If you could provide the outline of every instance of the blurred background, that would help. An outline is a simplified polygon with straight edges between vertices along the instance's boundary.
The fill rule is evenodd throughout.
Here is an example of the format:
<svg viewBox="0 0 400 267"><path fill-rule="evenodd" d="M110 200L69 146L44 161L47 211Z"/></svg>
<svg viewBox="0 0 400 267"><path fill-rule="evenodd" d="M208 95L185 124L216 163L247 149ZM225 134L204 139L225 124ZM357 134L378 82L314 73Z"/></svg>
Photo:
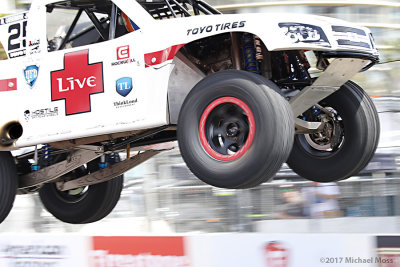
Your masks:
<svg viewBox="0 0 400 267"><path fill-rule="evenodd" d="M238 232L355 233L400 232L400 48L400 0L382 1L330 1L326 0L312 1L267 1L209 0L208 3L225 13L238 13L261 12L267 13L286 12L321 15L347 20L370 28L381 53L381 62L366 72L358 74L354 80L362 86L373 98L378 110L381 122L381 137L378 150L371 162L359 175L337 183L316 184L300 178L284 165L274 179L253 189L241 190L231 190L215 188L201 182L188 170L177 150L162 153L125 174L125 186L119 203L113 212L100 222L88 225L70 225L60 222L51 216L42 206L37 195L26 195L18 196L10 215L0 228L0 232L77 232L91 234L116 234L213 232ZM0 15L5 15L29 9L30 0L2 0Z"/></svg>

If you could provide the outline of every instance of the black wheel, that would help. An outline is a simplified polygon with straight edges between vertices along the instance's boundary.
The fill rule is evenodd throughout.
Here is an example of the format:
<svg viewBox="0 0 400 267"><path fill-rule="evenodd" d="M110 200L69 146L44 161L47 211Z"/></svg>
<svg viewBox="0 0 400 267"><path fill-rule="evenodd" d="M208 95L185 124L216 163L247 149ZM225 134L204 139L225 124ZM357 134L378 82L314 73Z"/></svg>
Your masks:
<svg viewBox="0 0 400 267"><path fill-rule="evenodd" d="M307 120L319 121L323 120L327 121L323 132L314 134L302 134L296 135L292 151L287 163L299 175L307 179L319 182L330 182L344 179L356 174L366 166L373 156L378 144L380 129L378 114L372 101L362 88L352 82L348 82L336 92L318 103L328 111L328 113L315 106L303 114Z"/></svg>
<svg viewBox="0 0 400 267"><path fill-rule="evenodd" d="M6 152L2 151L0 154L0 191L1 189L0 198L0 223L3 222L8 215L12 208L15 199L17 188L18 181L17 172L14 160L10 152Z"/></svg>
<svg viewBox="0 0 400 267"><path fill-rule="evenodd" d="M123 187L123 176L119 176L111 180L99 184L88 186L66 191L59 191L54 183L45 184L40 190L39 195L41 200L46 209L54 216L58 219L64 222L76 224L90 223L100 220L109 214L117 204ZM78 178L90 172L98 170L98 160L89 163L87 168L82 166L68 175Z"/></svg>
<svg viewBox="0 0 400 267"><path fill-rule="evenodd" d="M280 90L271 82L258 75L242 71L229 70L219 72L206 77L195 86L184 101L178 120L178 140L182 156L191 171L204 182L214 186L226 188L247 188L255 186L271 178L279 169L290 153L294 134L294 123L291 109L287 101L276 91Z"/></svg>

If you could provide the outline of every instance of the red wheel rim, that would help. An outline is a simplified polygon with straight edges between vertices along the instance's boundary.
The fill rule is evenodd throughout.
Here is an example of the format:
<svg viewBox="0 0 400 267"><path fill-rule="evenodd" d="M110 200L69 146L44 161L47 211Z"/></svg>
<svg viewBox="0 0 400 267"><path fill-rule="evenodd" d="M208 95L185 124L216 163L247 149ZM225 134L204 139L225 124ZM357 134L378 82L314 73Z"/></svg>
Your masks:
<svg viewBox="0 0 400 267"><path fill-rule="evenodd" d="M253 114L247 104L241 100L237 98L233 97L222 97L215 100L208 105L204 111L200 119L199 130L199 134L201 143L204 149L209 155L215 159L222 161L231 161L236 159L242 156L247 152L251 145L253 141L255 132L255 122ZM244 144L240 145L239 150L231 154L224 153L220 153L214 148L210 144L211 141L207 138L206 133L206 124L210 118L210 114L214 111L219 108L226 104L230 104L237 107L243 112L247 119L248 129L246 127L241 127L246 128L245 133L241 133L246 135ZM236 127L235 125L239 126L241 125L243 126L243 122L238 122L228 121L224 123L224 126L234 125L234 128L227 128L226 136L219 136L220 139L225 138L231 139L233 137L227 136L233 131L234 133L236 128L239 128L239 133L240 131L240 127Z"/></svg>

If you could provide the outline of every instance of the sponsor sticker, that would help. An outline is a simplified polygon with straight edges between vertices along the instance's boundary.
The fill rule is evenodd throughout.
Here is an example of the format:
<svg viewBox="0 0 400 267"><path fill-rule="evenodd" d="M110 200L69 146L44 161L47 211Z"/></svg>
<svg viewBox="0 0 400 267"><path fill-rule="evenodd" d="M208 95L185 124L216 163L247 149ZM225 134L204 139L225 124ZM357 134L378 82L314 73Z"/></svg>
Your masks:
<svg viewBox="0 0 400 267"><path fill-rule="evenodd" d="M276 241L272 241L265 245L265 254L266 266L275 267L285 267L289 266L289 250L280 242Z"/></svg>
<svg viewBox="0 0 400 267"><path fill-rule="evenodd" d="M0 80L0 92L8 91L12 91L17 90L17 80L16 78L12 78L10 79L4 79Z"/></svg>
<svg viewBox="0 0 400 267"><path fill-rule="evenodd" d="M130 54L129 45L125 45L127 46L122 46L117 48L117 60L121 60L126 59L130 57Z"/></svg>
<svg viewBox="0 0 400 267"><path fill-rule="evenodd" d="M1 18L0 19L0 25L13 23L19 21L27 19L27 12L23 13L22 13L14 15Z"/></svg>
<svg viewBox="0 0 400 267"><path fill-rule="evenodd" d="M175 45L163 50L145 54L144 57L146 68L152 66L161 64L173 59L175 55L184 44L178 44L180 45Z"/></svg>
<svg viewBox="0 0 400 267"><path fill-rule="evenodd" d="M64 68L65 69L51 72L51 100L54 101L65 100L65 105L66 115L73 115L87 112L91 112L91 95L105 92L104 91L103 78L103 67L102 62L89 64L88 60L89 50L84 50L75 52L64 54Z"/></svg>
<svg viewBox="0 0 400 267"><path fill-rule="evenodd" d="M132 78L128 77L124 77L119 79L116 81L116 90L118 94L124 97L126 97L132 90Z"/></svg>
<svg viewBox="0 0 400 267"><path fill-rule="evenodd" d="M37 39L33 41L29 41L29 47L39 46L40 45L40 41L41 40Z"/></svg>
<svg viewBox="0 0 400 267"><path fill-rule="evenodd" d="M25 56L26 54L26 33L27 21L22 21L9 25L8 28L8 35L9 33L7 46L8 54L10 59L18 57Z"/></svg>
<svg viewBox="0 0 400 267"><path fill-rule="evenodd" d="M36 65L30 65L24 69L24 76L27 83L31 88L33 87L38 77L39 69L40 68Z"/></svg>
<svg viewBox="0 0 400 267"><path fill-rule="evenodd" d="M31 55L36 54L41 52L40 45L40 40L36 39L38 40L31 41L30 40L28 45L29 47L29 54Z"/></svg>
<svg viewBox="0 0 400 267"><path fill-rule="evenodd" d="M95 267L118 266L144 266L151 267L162 266L179 267L190 266L188 257L185 254L183 241L183 237L178 236L164 237L137 237L122 236L118 237L93 237L93 249L91 256Z"/></svg>
<svg viewBox="0 0 400 267"><path fill-rule="evenodd" d="M245 27L246 23L246 21L232 21L234 22L229 22L212 25L213 24L208 25L204 25L199 27L187 29L187 35L194 35L206 33L217 32L239 28L241 28Z"/></svg>
<svg viewBox="0 0 400 267"><path fill-rule="evenodd" d="M132 106L136 104L138 100L137 101L137 97L136 99L120 101L115 101L114 103L114 107L116 108L120 108Z"/></svg>
<svg viewBox="0 0 400 267"><path fill-rule="evenodd" d="M30 121L31 120L43 118L58 116L59 115L58 108L59 107L56 107L52 108L48 108L33 110L25 110L24 113L24 117L26 122Z"/></svg>
<svg viewBox="0 0 400 267"><path fill-rule="evenodd" d="M128 64L137 62L135 63L140 64L134 58L130 58L130 47L129 45L125 45L123 46L117 47L116 51L116 55L117 61L111 63L111 66L116 66Z"/></svg>
<svg viewBox="0 0 400 267"><path fill-rule="evenodd" d="M60 235L56 236L48 235L25 235L18 234L14 235L2 235L0 238L0 266L7 266L20 267L24 266L37 267L55 267L86 266L88 254L86 246L87 242L87 237L79 236L70 236Z"/></svg>

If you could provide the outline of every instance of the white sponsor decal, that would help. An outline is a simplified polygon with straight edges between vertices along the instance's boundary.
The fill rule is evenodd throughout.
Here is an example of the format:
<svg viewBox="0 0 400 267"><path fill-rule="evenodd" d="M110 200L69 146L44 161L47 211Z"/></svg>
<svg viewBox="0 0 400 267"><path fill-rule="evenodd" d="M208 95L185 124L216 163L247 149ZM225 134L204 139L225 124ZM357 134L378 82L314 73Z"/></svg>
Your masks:
<svg viewBox="0 0 400 267"><path fill-rule="evenodd" d="M62 92L71 91L75 89L75 85L78 85L78 88L83 89L83 88L85 85L85 84L90 87L95 87L96 85L95 80L96 82L96 77L94 76L90 76L89 78L85 78L82 80L73 78L73 77L66 78L67 83L67 85L69 81L69 86L65 88L64 87L64 83L62 78L57 78L58 84L59 92Z"/></svg>

